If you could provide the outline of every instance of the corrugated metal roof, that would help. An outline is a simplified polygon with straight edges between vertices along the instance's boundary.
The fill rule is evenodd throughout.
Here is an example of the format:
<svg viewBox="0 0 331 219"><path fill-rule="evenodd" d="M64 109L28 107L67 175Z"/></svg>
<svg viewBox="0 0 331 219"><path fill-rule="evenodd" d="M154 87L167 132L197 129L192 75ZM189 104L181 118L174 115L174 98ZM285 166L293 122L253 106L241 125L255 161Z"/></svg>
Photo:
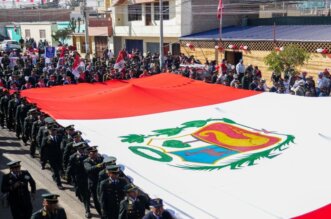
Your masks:
<svg viewBox="0 0 331 219"><path fill-rule="evenodd" d="M229 27L223 28L222 41L269 41L274 40L274 28L275 30L275 37L277 41L296 41L319 42L331 42L331 25L284 25L280 26L241 26ZM216 29L208 31L194 34L181 37L180 40L219 40L219 29Z"/></svg>

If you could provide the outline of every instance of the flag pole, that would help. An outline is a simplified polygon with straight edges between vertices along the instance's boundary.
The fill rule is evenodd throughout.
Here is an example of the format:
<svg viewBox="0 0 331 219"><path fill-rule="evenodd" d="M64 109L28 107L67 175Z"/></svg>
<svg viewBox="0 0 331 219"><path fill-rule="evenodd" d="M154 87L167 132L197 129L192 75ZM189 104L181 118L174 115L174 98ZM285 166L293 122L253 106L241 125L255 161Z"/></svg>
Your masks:
<svg viewBox="0 0 331 219"><path fill-rule="evenodd" d="M274 21L273 30L273 38L274 46L277 47L276 38L276 24Z"/></svg>
<svg viewBox="0 0 331 219"><path fill-rule="evenodd" d="M160 51L159 62L160 60L160 66L159 66L162 72L163 67L164 55L164 47L163 49L164 38L163 33L164 35L163 28L163 0L159 0L159 13L160 29L160 43L159 47Z"/></svg>
<svg viewBox="0 0 331 219"><path fill-rule="evenodd" d="M220 19L218 20L220 20L219 27L219 39L221 43L222 41L222 33L223 19L223 4L221 3L220 15Z"/></svg>
<svg viewBox="0 0 331 219"><path fill-rule="evenodd" d="M221 0L219 0L218 11L219 27L219 46L223 47L222 38L223 30L222 32L223 22L223 1Z"/></svg>

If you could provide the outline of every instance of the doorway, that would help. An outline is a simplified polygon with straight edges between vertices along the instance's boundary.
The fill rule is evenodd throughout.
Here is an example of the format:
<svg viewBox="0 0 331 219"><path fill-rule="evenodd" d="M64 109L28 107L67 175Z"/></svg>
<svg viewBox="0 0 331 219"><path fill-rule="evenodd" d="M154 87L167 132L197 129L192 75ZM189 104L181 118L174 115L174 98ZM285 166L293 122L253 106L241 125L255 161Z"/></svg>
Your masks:
<svg viewBox="0 0 331 219"><path fill-rule="evenodd" d="M239 62L243 57L242 52L230 51L225 51L225 58L227 61L229 63L233 65L235 65L239 63Z"/></svg>

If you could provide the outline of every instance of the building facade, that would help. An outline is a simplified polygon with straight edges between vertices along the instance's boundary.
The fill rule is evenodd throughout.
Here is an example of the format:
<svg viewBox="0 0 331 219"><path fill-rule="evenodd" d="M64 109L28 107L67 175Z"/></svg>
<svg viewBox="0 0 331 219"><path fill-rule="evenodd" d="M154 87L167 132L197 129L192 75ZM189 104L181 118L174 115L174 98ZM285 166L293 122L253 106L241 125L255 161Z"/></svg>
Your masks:
<svg viewBox="0 0 331 219"><path fill-rule="evenodd" d="M21 30L21 34L23 39L28 39L32 38L36 41L34 42L38 42L41 40L46 40L49 44L51 46L56 46L57 42L52 38L52 34L57 31L57 23L55 22L50 22L46 21L44 22L33 22L35 23L27 22L28 23L23 22L19 23L20 28Z"/></svg>

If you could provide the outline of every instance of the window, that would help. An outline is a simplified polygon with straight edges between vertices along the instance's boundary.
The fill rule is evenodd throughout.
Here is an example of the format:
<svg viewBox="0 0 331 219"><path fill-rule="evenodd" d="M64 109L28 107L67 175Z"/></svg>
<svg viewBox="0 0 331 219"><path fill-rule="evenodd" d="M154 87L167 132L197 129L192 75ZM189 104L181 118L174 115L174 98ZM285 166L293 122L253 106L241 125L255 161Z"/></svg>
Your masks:
<svg viewBox="0 0 331 219"><path fill-rule="evenodd" d="M25 32L25 38L31 38L31 36L30 29L26 29Z"/></svg>
<svg viewBox="0 0 331 219"><path fill-rule="evenodd" d="M135 4L133 5L128 5L128 21L135 21L142 20L142 5L140 4Z"/></svg>
<svg viewBox="0 0 331 219"><path fill-rule="evenodd" d="M39 30L40 38L45 39L46 37L46 31L44 30Z"/></svg>
<svg viewBox="0 0 331 219"><path fill-rule="evenodd" d="M97 3L97 7L103 7L104 5L104 1L102 0L98 0Z"/></svg>
<svg viewBox="0 0 331 219"><path fill-rule="evenodd" d="M152 25L152 18L151 9L152 5L151 3L147 3L146 5L145 3L145 19L146 17L145 21L145 25L147 26Z"/></svg>
<svg viewBox="0 0 331 219"><path fill-rule="evenodd" d="M163 1L163 20L169 20L169 2L165 1L164 3ZM159 7L159 3L155 2L157 3L154 3L154 20L158 20L160 19L159 12L160 14Z"/></svg>

